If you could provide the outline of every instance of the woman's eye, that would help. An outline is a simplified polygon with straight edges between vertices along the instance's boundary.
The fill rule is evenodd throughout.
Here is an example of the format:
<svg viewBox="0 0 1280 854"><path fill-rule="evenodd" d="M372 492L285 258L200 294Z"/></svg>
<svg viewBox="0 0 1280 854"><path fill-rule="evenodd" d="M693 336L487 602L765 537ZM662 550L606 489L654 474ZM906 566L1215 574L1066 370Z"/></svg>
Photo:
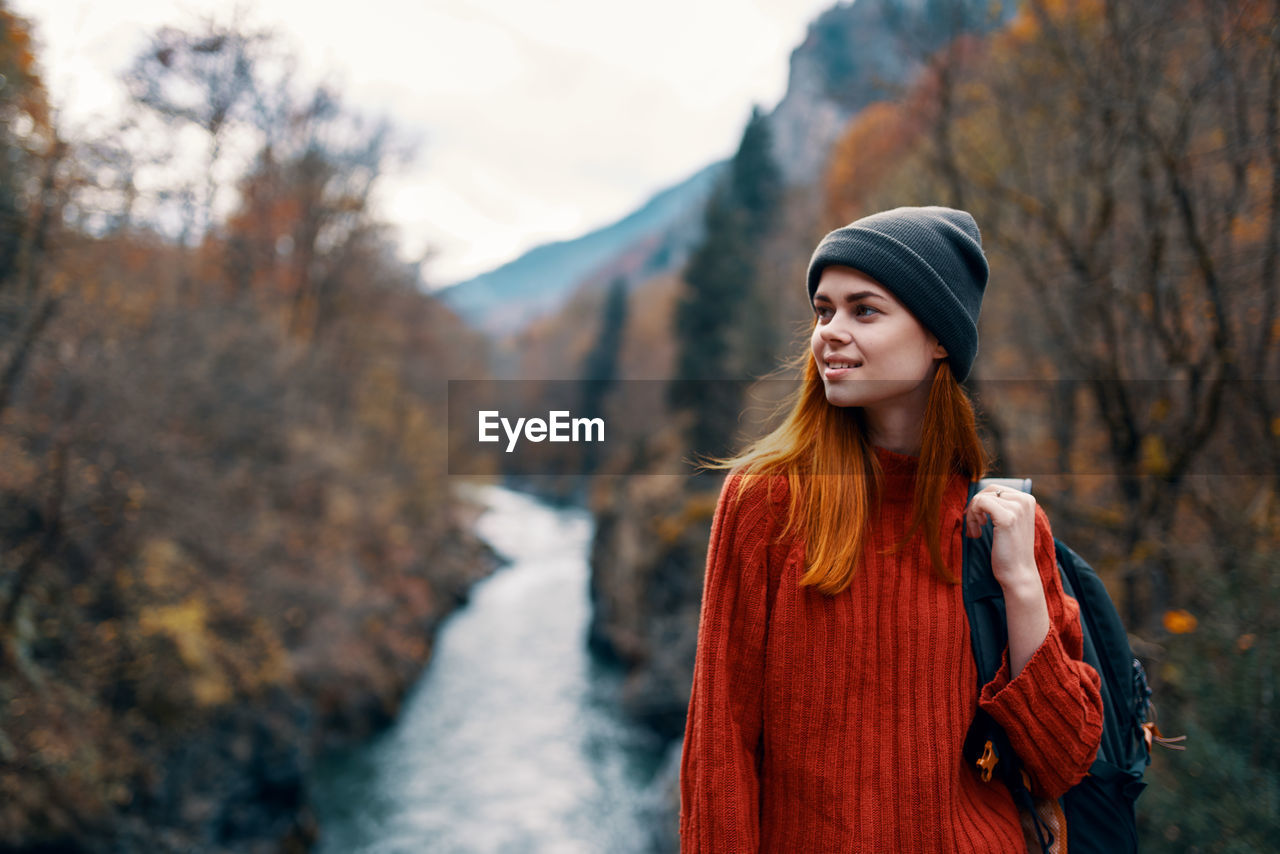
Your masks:
<svg viewBox="0 0 1280 854"><path fill-rule="evenodd" d="M819 319L827 319L834 314L834 310L826 306L814 306L815 313ZM873 313L879 313L878 309L865 304L860 304L854 308L854 312L855 316L861 316L864 309Z"/></svg>

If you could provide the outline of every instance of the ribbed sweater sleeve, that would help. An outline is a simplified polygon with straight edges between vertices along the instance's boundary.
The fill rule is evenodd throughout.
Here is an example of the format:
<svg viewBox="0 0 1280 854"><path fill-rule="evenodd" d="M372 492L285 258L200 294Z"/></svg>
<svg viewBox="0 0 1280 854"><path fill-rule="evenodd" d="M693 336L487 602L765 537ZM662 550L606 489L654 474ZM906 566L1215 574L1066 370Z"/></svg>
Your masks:
<svg viewBox="0 0 1280 854"><path fill-rule="evenodd" d="M772 530L764 479L731 474L723 486L714 514L705 571L695 662L680 773L680 833L682 854L721 854L758 851L760 834L758 758L762 723L762 692L767 620L768 539ZM735 508L730 499L742 488L746 493Z"/></svg>
<svg viewBox="0 0 1280 854"><path fill-rule="evenodd" d="M1005 731L1032 782L1032 793L1039 797L1057 798L1084 777L1096 757L1104 724L1099 674L1082 659L1083 639L1077 602L1064 593L1057 566L1052 534L1045 511L1037 505L1034 554L1044 586L1051 624L1048 634L1021 672L1011 680L1007 647L999 671L981 692L979 703Z"/></svg>

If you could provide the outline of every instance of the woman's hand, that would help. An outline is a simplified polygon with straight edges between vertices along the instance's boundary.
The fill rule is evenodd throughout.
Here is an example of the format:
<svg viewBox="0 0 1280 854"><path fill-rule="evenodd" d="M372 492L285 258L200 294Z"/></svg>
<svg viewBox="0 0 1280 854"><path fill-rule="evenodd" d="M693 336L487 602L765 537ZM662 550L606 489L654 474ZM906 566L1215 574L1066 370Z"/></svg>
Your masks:
<svg viewBox="0 0 1280 854"><path fill-rule="evenodd" d="M1032 495L1006 487L990 486L975 494L965 512L966 533L972 537L980 536L982 526L988 518L994 524L991 557L992 571L1004 594L1008 640L1010 677L1017 677L1047 635L1051 626L1044 586L1035 558L1036 502Z"/></svg>
<svg viewBox="0 0 1280 854"><path fill-rule="evenodd" d="M993 538L991 548L991 562L994 577L1006 593L1026 593L1028 588L1043 589L1034 556L1036 513L1035 497L1019 490L992 485L976 493L966 509L964 516L967 536L975 537L981 536L981 528L989 518L993 525Z"/></svg>

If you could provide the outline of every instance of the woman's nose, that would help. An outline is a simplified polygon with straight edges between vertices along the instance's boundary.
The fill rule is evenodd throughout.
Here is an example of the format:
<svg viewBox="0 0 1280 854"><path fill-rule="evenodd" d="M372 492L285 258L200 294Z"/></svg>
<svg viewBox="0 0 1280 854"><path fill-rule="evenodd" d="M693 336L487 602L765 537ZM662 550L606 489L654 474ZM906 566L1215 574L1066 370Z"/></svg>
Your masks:
<svg viewBox="0 0 1280 854"><path fill-rule="evenodd" d="M847 341L850 337L848 330L841 324L837 318L833 318L820 328L820 333L825 340L840 341Z"/></svg>

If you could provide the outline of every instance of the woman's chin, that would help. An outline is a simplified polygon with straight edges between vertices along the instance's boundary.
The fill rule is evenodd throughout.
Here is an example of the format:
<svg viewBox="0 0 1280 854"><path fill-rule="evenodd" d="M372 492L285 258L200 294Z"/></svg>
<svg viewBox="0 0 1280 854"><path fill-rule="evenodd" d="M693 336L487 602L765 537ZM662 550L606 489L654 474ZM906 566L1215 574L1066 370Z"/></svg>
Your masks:
<svg viewBox="0 0 1280 854"><path fill-rule="evenodd" d="M832 405L842 407L873 407L883 404L896 405L905 404L917 399L927 400L928 379L922 380L879 379L861 378L857 380L824 381L826 399ZM922 392L926 397L920 399Z"/></svg>
<svg viewBox="0 0 1280 854"><path fill-rule="evenodd" d="M865 405L864 395L860 395L851 387L839 385L828 385L826 389L826 398L831 405L845 408Z"/></svg>

